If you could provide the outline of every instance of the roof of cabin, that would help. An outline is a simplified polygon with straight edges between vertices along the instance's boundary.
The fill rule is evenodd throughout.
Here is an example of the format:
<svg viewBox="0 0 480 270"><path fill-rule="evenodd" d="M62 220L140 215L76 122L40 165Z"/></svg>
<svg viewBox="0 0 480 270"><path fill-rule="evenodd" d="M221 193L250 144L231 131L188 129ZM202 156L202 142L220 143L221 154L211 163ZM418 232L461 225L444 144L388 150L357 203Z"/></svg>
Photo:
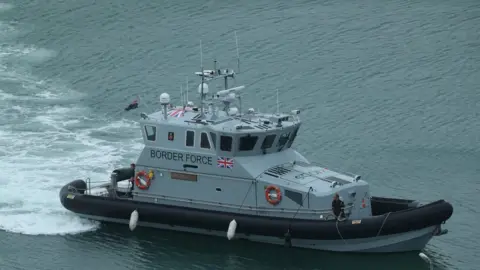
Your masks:
<svg viewBox="0 0 480 270"><path fill-rule="evenodd" d="M174 107L170 104L167 109L167 119L165 119L163 109L148 115L148 120L167 125L171 125L182 126L191 128L193 123L207 126L211 129L220 132L250 133L280 130L299 125L301 121L298 117L299 111L292 111L292 114L280 113L273 114L256 112L252 109L248 109L248 113L243 114L235 107L230 107L230 104L237 99L237 93L246 87L244 85L222 90L215 93L209 101L205 100L209 88L206 82L218 79L225 79L225 88L227 88L227 82L229 78L234 78L235 72L231 69L220 69L208 70L209 69L194 73L202 78L198 91L200 95L204 110L203 117L201 113L201 108L190 106L180 106ZM214 102L223 102L229 112L213 107ZM188 102L189 105L193 105L193 103ZM232 109L237 112L232 113Z"/></svg>
<svg viewBox="0 0 480 270"><path fill-rule="evenodd" d="M298 117L283 113L277 114L271 114L252 112L246 113L241 116L236 115L230 116L224 111L216 109L214 114L211 109L204 108L204 118L201 117L200 108L195 108L178 106L176 107L167 109L167 119L165 119L162 110L148 115L148 119L161 123L168 123L170 125L186 126L191 126L192 123L204 124L210 126L212 130L231 132L237 132L241 133L243 131L250 133L255 132L261 132L279 130L299 124L300 122ZM281 126L277 126L278 120L281 119Z"/></svg>

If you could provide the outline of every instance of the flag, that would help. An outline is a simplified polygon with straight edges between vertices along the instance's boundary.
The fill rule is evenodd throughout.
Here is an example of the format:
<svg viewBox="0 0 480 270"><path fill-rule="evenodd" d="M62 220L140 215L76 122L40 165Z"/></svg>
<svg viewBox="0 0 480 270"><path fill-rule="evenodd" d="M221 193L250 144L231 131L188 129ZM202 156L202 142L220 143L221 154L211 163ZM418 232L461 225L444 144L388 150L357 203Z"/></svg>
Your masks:
<svg viewBox="0 0 480 270"><path fill-rule="evenodd" d="M125 109L125 111L129 111L135 109L139 108L138 107L138 102L139 101L135 100L129 104Z"/></svg>
<svg viewBox="0 0 480 270"><path fill-rule="evenodd" d="M180 117L184 116L185 110L182 108L179 108L172 110L168 113L170 115L168 116L176 117Z"/></svg>
<svg viewBox="0 0 480 270"><path fill-rule="evenodd" d="M219 157L217 157L217 167L222 168L227 168L232 169L234 164L233 159L229 158Z"/></svg>
<svg viewBox="0 0 480 270"><path fill-rule="evenodd" d="M169 116L174 117L183 117L185 113L192 110L190 107L185 107L181 106L183 107L176 107L176 108L169 111L168 114Z"/></svg>

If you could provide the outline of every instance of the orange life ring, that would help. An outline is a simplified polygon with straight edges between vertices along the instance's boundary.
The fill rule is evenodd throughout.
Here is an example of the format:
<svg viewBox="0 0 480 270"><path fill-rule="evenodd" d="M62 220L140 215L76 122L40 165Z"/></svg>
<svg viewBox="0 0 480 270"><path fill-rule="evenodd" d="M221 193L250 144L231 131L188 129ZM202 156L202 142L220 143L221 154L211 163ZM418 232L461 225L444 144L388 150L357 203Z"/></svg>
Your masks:
<svg viewBox="0 0 480 270"><path fill-rule="evenodd" d="M280 188L277 188L279 187L273 185L269 185L265 190L265 195L266 199L269 203L273 205L277 205L280 202L282 198L282 194ZM276 196L272 196L271 191L274 190Z"/></svg>
<svg viewBox="0 0 480 270"><path fill-rule="evenodd" d="M151 184L151 177L144 171L139 171L136 175L135 179L135 183L138 188L144 190L148 189ZM140 179L140 177L144 178L146 181L145 185L144 183L143 185L142 182Z"/></svg>

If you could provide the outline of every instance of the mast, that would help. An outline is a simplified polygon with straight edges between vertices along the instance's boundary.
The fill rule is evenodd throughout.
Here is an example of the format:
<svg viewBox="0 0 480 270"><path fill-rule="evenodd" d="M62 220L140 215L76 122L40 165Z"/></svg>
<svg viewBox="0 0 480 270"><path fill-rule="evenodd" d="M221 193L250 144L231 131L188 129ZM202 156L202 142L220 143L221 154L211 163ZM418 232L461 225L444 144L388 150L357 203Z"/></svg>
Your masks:
<svg viewBox="0 0 480 270"><path fill-rule="evenodd" d="M279 100L278 89L276 89L276 115L280 115L279 108Z"/></svg>
<svg viewBox="0 0 480 270"><path fill-rule="evenodd" d="M240 103L240 111L242 108L242 103L241 98L238 94L238 91L244 88L244 86L238 87L229 88L229 78L234 79L236 75L234 69L222 69L218 68L218 62L216 58L214 59L213 64L213 70L204 70L203 61L203 55L202 40L200 40L200 50L201 72L195 72L196 75L201 76L201 83L198 87L198 92L200 95L200 109L199 118L205 118L205 102L209 100L205 97L209 92L209 85L205 82L209 82L211 80L221 79L223 76L224 82L224 89L216 93L216 98L212 97L213 99L220 98L225 105L224 111L234 99L238 99ZM235 43L236 47L237 59L238 68L240 68L240 63L238 47L238 41L237 36L235 31ZM188 85L185 93L187 100L187 104L189 103L188 98ZM207 102L208 106L210 104Z"/></svg>
<svg viewBox="0 0 480 270"><path fill-rule="evenodd" d="M204 77L203 60L202 43L200 39L200 49L201 67L201 79L202 77L201 86L201 93L200 109L201 109L200 113L200 117L203 118L204 116L204 106L203 102L204 98L204 81L205 81Z"/></svg>
<svg viewBox="0 0 480 270"><path fill-rule="evenodd" d="M188 77L186 77L186 92L185 101L188 106L189 101L188 98L189 87L188 84Z"/></svg>
<svg viewBox="0 0 480 270"><path fill-rule="evenodd" d="M237 57L237 70L239 74L240 72L240 58L239 53L238 40L236 31L234 32L235 36L236 49Z"/></svg>

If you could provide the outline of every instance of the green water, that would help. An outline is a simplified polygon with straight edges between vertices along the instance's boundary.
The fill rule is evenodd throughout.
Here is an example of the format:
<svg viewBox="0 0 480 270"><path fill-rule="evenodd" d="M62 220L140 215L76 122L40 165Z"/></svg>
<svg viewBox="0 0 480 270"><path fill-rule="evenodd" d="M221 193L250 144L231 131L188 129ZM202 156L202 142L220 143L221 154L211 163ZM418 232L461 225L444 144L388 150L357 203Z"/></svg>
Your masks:
<svg viewBox="0 0 480 270"><path fill-rule="evenodd" d="M234 30L238 32L242 75L236 80L248 86L243 104L265 111L275 111L277 88L282 108L286 110L301 108L304 123L294 146L310 160L359 174L370 183L373 194L431 201L442 198L454 204L454 214L445 226L450 232L431 241L425 250L437 269L477 269L480 238L475 228L478 221L480 158L480 92L480 4L476 1L304 1L133 1L15 0L0 6L0 129L0 269L299 269L428 269L428 265L415 254L351 255L302 250L146 229L130 232L126 226L104 225L80 219L62 208L57 195L60 187L73 179L88 176L94 181L105 180L112 169L134 161L142 147L139 129L135 122L139 111L125 113L122 108L139 94L143 111L157 107L158 94L166 91L178 101L180 84L188 77L192 86L196 85L193 74L200 66L199 39L203 44L204 63L216 57L222 65L236 66Z"/></svg>

